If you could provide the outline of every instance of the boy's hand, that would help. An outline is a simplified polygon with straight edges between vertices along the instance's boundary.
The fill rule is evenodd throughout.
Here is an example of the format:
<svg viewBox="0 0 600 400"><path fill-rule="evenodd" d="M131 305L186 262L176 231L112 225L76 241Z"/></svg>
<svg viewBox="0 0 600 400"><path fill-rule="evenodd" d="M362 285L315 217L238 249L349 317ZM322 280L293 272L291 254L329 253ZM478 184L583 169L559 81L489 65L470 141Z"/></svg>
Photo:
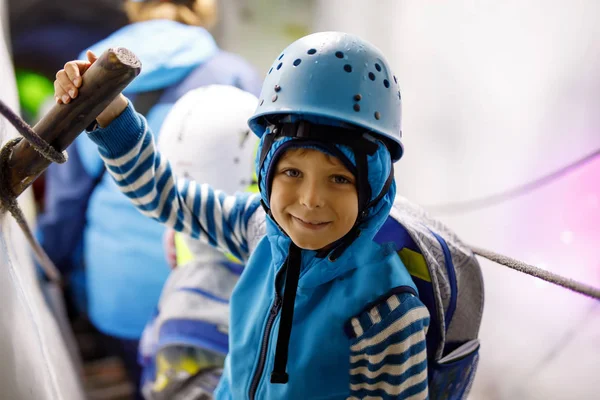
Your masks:
<svg viewBox="0 0 600 400"><path fill-rule="evenodd" d="M82 76L98 58L93 52L89 51L86 54L88 61L78 60L67 62L62 70L58 71L54 82L55 94L55 99L58 104L67 104L77 97L79 93L78 89L82 84ZM127 99L120 93L98 116L96 119L100 126L105 127L117 117L118 117L127 106Z"/></svg>

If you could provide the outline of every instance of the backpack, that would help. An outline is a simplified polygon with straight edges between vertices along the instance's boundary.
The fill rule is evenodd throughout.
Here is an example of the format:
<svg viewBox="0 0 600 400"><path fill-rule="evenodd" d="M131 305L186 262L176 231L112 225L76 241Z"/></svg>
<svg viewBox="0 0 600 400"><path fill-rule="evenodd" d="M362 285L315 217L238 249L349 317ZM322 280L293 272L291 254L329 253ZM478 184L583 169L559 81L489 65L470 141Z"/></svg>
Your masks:
<svg viewBox="0 0 600 400"><path fill-rule="evenodd" d="M139 348L139 363L142 367L141 387L145 398L149 400L165 400L210 398L219 381L228 347L229 305L229 298L241 271L242 265L223 260L223 256L218 250L209 248L206 252L216 254L214 261L195 259L174 269L166 282L154 315L144 330Z"/></svg>
<svg viewBox="0 0 600 400"><path fill-rule="evenodd" d="M391 242L413 279L419 292L419 298L429 310L431 318L430 326L426 337L428 357L429 395L431 400L446 399L462 399L467 396L474 379L479 358L479 344L478 335L483 313L484 295L483 280L479 263L470 249L449 229L441 223L431 218L424 210L398 195L389 216L374 240L381 244Z"/></svg>

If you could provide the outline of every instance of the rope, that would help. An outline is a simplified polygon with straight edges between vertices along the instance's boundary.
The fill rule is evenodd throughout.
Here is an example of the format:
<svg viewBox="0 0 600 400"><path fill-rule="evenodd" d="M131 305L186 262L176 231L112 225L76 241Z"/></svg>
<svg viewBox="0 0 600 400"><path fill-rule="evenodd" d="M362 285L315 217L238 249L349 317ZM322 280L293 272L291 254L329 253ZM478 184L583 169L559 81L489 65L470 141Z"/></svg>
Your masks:
<svg viewBox="0 0 600 400"><path fill-rule="evenodd" d="M26 238L33 250L35 256L48 279L60 285L61 281L60 273L41 246L33 234L17 201L16 197L11 189L10 180L10 175L8 169L8 161L12 153L13 148L24 138L30 143L33 148L45 158L53 162L59 163L63 163L67 161L67 157L66 152L60 153L33 131L30 126L17 115L4 103L0 99L0 112L17 130L23 137L15 138L8 141L0 150L0 206L4 209L9 211L23 232Z"/></svg>
<svg viewBox="0 0 600 400"><path fill-rule="evenodd" d="M60 153L47 142L34 132L30 126L16 114L4 103L0 100L0 112L17 130L31 145L33 148L45 158L53 162L61 164L67 161L68 157L66 152Z"/></svg>
<svg viewBox="0 0 600 400"><path fill-rule="evenodd" d="M543 269L533 266L512 258L491 251L476 247L470 247L475 254L485 258L496 263L503 265L520 272L540 279L554 284L564 288L584 295L600 301L600 289L578 282L569 278L566 278Z"/></svg>
<svg viewBox="0 0 600 400"><path fill-rule="evenodd" d="M513 188L506 191L475 199L460 202L456 202L425 206L423 207L431 212L440 215L453 215L471 212L497 205L532 192L550 183L597 158L600 154L600 148L596 150L580 159L561 168L547 175L522 185Z"/></svg>

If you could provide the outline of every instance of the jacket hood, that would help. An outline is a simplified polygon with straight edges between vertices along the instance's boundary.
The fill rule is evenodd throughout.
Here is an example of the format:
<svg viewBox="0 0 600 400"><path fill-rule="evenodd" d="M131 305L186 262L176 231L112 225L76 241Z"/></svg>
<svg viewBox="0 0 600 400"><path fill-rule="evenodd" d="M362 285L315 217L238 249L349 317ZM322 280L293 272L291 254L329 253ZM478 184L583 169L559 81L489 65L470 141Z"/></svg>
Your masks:
<svg viewBox="0 0 600 400"><path fill-rule="evenodd" d="M187 76L192 70L212 57L219 50L211 34L203 27L191 26L168 20L151 20L128 25L118 30L103 40L88 48L98 56L110 47L123 47L132 51L140 60L142 64L142 69L140 73L125 90L124 93L134 93L161 89L175 84ZM80 59L86 59L85 51L80 55Z"/></svg>
<svg viewBox="0 0 600 400"><path fill-rule="evenodd" d="M330 256L323 257L318 251L302 250L302 262L299 288L306 287L315 287L330 281L355 268L381 260L373 260L373 252L361 251L366 246L371 246L374 237L387 218L391 209L396 192L396 186L393 180L386 193L367 209L365 216L359 224L360 234L349 247L344 250L341 256L332 261ZM280 156L289 148L307 147L316 149L335 156L325 145L321 145L317 142L307 142L288 137L283 137L274 141L263 162L260 167L260 156L257 157L257 169L260 180L261 198L265 205L269 206L268 192L270 175L269 171L274 168ZM377 150L374 154L367 157L368 173L368 179L372 195L370 201L375 200L386 185L388 178L393 171L390 153L384 144L371 137L367 139L377 143ZM274 262L278 269L286 259L291 240L281 229L269 214L267 220L267 236L271 245ZM334 144L335 148L339 151L356 167L355 157L351 148L345 145ZM267 135L263 135L259 147L258 154L260 155ZM388 252L384 251L380 256L385 257Z"/></svg>

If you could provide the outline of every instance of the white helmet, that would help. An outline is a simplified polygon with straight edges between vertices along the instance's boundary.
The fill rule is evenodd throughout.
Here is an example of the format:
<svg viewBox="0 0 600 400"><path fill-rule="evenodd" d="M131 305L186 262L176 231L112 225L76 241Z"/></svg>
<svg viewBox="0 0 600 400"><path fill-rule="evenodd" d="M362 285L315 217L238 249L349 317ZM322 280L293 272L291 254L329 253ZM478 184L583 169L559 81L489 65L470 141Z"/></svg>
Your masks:
<svg viewBox="0 0 600 400"><path fill-rule="evenodd" d="M162 155L168 159L175 175L192 179L200 183L208 183L214 188L231 195L237 191L246 191L252 183L254 163L258 140L247 125L247 121L257 107L258 99L253 95L232 86L220 85L211 85L192 90L187 93L176 102L163 123L158 140L158 146Z"/></svg>

